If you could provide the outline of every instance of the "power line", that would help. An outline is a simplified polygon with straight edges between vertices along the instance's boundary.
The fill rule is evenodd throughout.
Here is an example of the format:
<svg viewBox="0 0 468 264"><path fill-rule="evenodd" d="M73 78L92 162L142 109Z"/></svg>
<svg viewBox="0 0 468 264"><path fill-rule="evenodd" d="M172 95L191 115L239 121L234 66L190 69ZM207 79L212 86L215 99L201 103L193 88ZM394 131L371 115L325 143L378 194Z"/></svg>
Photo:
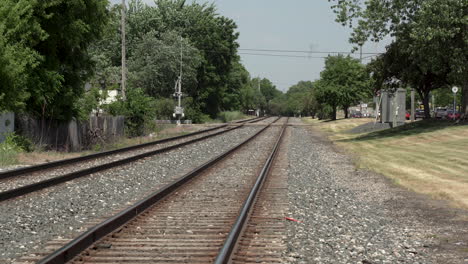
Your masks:
<svg viewBox="0 0 468 264"><path fill-rule="evenodd" d="M324 59L328 57L320 56L322 57L313 56L309 56L291 55L284 55L278 54L260 53L248 53L240 52L237 54L243 55L247 55L264 56L281 57L301 58L319 58Z"/></svg>
<svg viewBox="0 0 468 264"><path fill-rule="evenodd" d="M353 52L337 51L315 51L295 50L289 50L269 49L245 49L239 48L238 50L248 51L252 51L271 52L276 52L291 53L295 53L320 54L331 54L335 53L340 54L354 54ZM361 54L370 55L375 55L384 54L382 53L376 53L364 52Z"/></svg>

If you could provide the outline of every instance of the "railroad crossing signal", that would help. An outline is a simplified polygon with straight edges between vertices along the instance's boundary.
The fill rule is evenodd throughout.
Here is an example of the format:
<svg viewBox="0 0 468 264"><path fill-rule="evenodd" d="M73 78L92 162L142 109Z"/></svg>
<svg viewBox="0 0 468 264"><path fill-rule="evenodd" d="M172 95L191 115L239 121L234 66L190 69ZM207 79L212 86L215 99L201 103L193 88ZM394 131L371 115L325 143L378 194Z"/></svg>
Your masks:
<svg viewBox="0 0 468 264"><path fill-rule="evenodd" d="M452 88L452 92L455 94L458 92L459 88L455 86Z"/></svg>

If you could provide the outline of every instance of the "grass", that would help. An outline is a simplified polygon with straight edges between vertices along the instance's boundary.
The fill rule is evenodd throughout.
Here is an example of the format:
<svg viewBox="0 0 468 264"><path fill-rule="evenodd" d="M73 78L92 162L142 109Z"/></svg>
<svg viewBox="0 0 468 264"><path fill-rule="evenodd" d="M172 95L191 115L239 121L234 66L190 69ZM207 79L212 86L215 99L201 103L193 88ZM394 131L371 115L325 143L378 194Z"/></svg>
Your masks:
<svg viewBox="0 0 468 264"><path fill-rule="evenodd" d="M223 122L225 122L224 123L233 121L234 120L238 120L243 119L247 117L246 115L238 111L225 111L220 113L219 112L218 119Z"/></svg>
<svg viewBox="0 0 468 264"><path fill-rule="evenodd" d="M345 131L372 120L360 119L339 120L331 122L315 121L309 120L305 121L311 123L319 129L328 133L330 139L354 155L358 167L372 170L388 177L398 184L419 193L427 194L437 199L450 200L456 207L468 208L468 123L457 125L449 121L423 121L407 124L398 128L363 134L350 134Z"/></svg>
<svg viewBox="0 0 468 264"><path fill-rule="evenodd" d="M5 144L0 144L0 166L7 166L14 165L18 163L18 151L12 148Z"/></svg>

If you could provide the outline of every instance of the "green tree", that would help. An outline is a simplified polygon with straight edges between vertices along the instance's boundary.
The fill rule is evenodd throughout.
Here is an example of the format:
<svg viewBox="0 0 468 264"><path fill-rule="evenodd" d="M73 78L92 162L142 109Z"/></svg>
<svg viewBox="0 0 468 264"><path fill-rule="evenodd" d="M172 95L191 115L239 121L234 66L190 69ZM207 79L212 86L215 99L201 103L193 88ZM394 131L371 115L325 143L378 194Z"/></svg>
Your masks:
<svg viewBox="0 0 468 264"><path fill-rule="evenodd" d="M431 92L435 90L448 85L446 77L447 73L437 73L422 68L420 51L415 51L411 52L406 48L407 43L401 39L394 42L387 48L387 52L376 59L368 66L375 73L374 77L374 87L376 90L385 89L391 89L409 86L414 87L422 101L424 108L426 118L430 118L430 112L429 103Z"/></svg>
<svg viewBox="0 0 468 264"><path fill-rule="evenodd" d="M414 60L408 68L414 69L415 63L420 72L414 72L418 75L433 75L450 86L458 84L463 85L463 112L468 116L468 52L466 48L468 41L468 18L468 2L457 0L391 0L387 1L377 0L362 1L358 0L329 0L335 3L333 7L337 15L337 21L354 28L350 41L359 45L368 40L378 41L389 35L393 36L403 54L410 54ZM425 88L433 91L438 87Z"/></svg>
<svg viewBox="0 0 468 264"><path fill-rule="evenodd" d="M308 115L315 116L318 109L318 104L315 97L314 84L310 81L300 81L295 85L291 86L288 90L286 94L286 106L284 114L289 115L298 115L296 114L304 115Z"/></svg>
<svg viewBox="0 0 468 264"><path fill-rule="evenodd" d="M0 77L5 79L0 94L0 98L12 93L16 103L5 104L4 108L22 108L33 115L45 118L54 118L66 120L79 114L75 103L84 91L84 83L94 69L87 50L90 43L99 37L101 31L107 20L107 0L97 0L83 1L79 0L31 1L25 1L3 0L1 10L0 27L2 51L0 55L2 60L12 63L1 70L1 72L12 71ZM23 63L11 56L24 55ZM13 76L22 81L11 81Z"/></svg>
<svg viewBox="0 0 468 264"><path fill-rule="evenodd" d="M37 68L42 58L40 54L33 48L39 41L43 41L47 36L36 19L34 12L34 7L38 4L34 1L24 0L18 1L2 1L0 8L0 84L0 112L7 111L20 111L26 108L26 100L30 97L30 93L27 88L27 83L34 69Z"/></svg>
<svg viewBox="0 0 468 264"><path fill-rule="evenodd" d="M174 92L174 85L180 73L181 67L180 62L182 58L183 86L184 90L195 90L197 84L196 79L197 69L202 59L197 49L192 46L186 39L183 39L174 31L162 33L159 39L155 36L155 32L151 31L143 36L141 40L136 46L133 52L133 56L129 57L129 84L143 89L149 95L155 98L160 97L170 97Z"/></svg>
<svg viewBox="0 0 468 264"><path fill-rule="evenodd" d="M349 56L345 57L341 55L336 56L329 56L325 61L325 68L321 73L321 79L317 82L316 93L318 102L328 104L332 109L332 119L335 120L338 107L342 107L345 113L345 118L348 118L348 109L351 105L359 103L359 101L366 99L370 96L370 92L369 85L370 85L369 76L364 65L360 64L359 60L354 59Z"/></svg>
<svg viewBox="0 0 468 264"><path fill-rule="evenodd" d="M153 97L166 96L177 78L172 74L178 66L178 56L172 56L171 49L162 46L173 46L173 50L179 50L180 44L179 38L170 36L181 36L184 41L184 58L187 69L184 68L184 93L188 96L192 111L201 111L215 117L220 110L239 108L240 86L231 84L236 83L235 76L238 70L237 41L238 36L235 23L230 19L218 15L214 5L193 3L189 4L182 0L155 0L155 6L148 6L140 0L132 0L129 4L127 20L128 29L127 34L127 53L128 57L130 82L137 86L146 86L145 91ZM112 9L112 23L106 30L110 33L105 35L106 40L96 43L96 55L104 54L111 59L102 60L110 63L108 67L119 67L120 52L118 44L120 40L119 31L120 7L116 6ZM164 62L152 63L146 55L157 60L165 58ZM191 76L195 68L195 79ZM165 74L164 70L171 74Z"/></svg>

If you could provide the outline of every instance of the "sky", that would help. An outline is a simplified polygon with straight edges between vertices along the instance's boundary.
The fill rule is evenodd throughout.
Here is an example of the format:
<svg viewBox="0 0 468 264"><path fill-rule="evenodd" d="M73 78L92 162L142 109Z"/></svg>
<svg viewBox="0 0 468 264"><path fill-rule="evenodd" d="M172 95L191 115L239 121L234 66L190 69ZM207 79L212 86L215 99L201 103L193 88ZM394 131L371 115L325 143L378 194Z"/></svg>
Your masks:
<svg viewBox="0 0 468 264"><path fill-rule="evenodd" d="M348 42L351 30L334 21L335 15L331 8L331 3L327 0L213 0L209 1L195 0L200 3L204 2L215 3L218 9L219 14L233 19L237 24L240 35L238 40L240 47L239 53L243 64L253 77L269 78L280 90L285 91L291 86L300 81L313 81L319 78L324 66L324 58L314 58L328 56L325 54L287 53L251 51L243 50L244 49L289 50L335 52L340 51L347 52L351 51L353 45ZM388 41L381 43L369 43L363 46L363 53L384 52ZM251 55L260 53L299 56L303 57L286 57ZM153 0L143 0L149 4L153 4ZM120 3L120 0L111 0L112 3ZM369 57L362 62L369 62ZM359 57L359 53L354 56Z"/></svg>

